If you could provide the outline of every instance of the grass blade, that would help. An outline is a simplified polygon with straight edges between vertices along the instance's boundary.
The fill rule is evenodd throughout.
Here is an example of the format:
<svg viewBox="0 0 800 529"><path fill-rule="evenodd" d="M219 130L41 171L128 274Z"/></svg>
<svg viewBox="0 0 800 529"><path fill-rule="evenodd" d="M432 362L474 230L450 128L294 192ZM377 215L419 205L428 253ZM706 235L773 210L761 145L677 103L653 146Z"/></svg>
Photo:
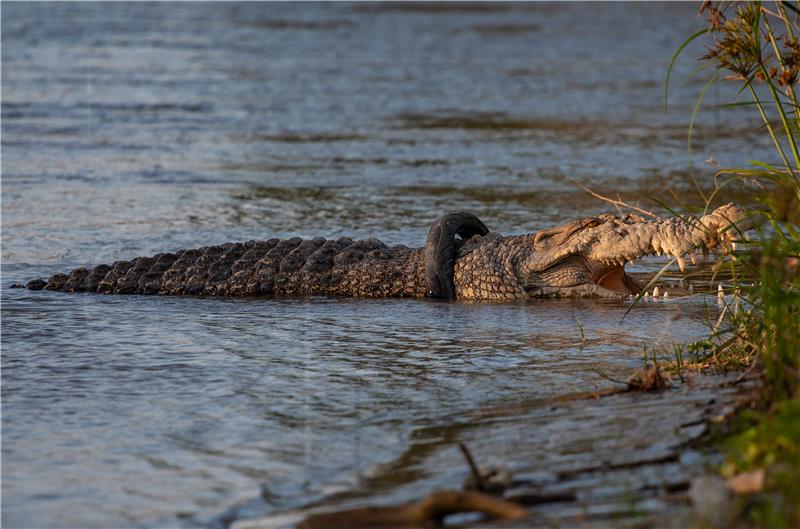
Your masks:
<svg viewBox="0 0 800 529"><path fill-rule="evenodd" d="M696 101L691 115L688 129L687 144L687 150L689 161L689 166L694 179L693 168L692 157L692 135L696 117L704 97L710 88L719 78L718 74L714 74L707 80ZM698 191L700 191L698 184Z"/></svg>
<svg viewBox="0 0 800 529"><path fill-rule="evenodd" d="M670 62L665 79L664 102L665 113L667 113L668 101L668 88L670 76L675 63L678 57L685 47L697 38L709 32L709 28L704 28L686 39L678 48L674 54Z"/></svg>

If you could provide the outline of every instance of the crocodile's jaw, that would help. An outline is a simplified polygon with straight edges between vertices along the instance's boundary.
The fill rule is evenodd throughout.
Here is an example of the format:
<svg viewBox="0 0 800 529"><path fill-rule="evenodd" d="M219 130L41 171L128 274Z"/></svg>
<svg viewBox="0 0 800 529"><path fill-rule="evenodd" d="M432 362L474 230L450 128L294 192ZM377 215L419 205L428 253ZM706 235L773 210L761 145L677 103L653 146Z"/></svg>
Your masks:
<svg viewBox="0 0 800 529"><path fill-rule="evenodd" d="M652 220L630 215L619 217L607 215L575 221L562 227L546 230L545 235L533 238L533 247L517 268L517 273L529 296L540 297L584 297L588 296L613 297L626 296L640 293L642 289L625 271L625 264L650 255L667 255L673 257L682 272L685 268L687 257L694 261L694 251L721 246L725 252L731 246L736 234L752 227L759 219L747 215L732 204L727 204L703 216L684 219L675 218Z"/></svg>
<svg viewBox="0 0 800 529"><path fill-rule="evenodd" d="M529 297L620 297L638 294L643 289L635 280L626 274L624 265L596 263L580 255L573 255L566 258L545 269L527 275L523 281L525 285L525 291Z"/></svg>

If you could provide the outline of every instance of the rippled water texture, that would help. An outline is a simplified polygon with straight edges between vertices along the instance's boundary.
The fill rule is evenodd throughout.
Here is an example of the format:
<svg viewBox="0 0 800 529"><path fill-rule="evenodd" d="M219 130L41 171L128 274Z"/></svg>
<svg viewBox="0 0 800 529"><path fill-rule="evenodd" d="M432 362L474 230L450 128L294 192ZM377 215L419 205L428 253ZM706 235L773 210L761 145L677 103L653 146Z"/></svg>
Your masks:
<svg viewBox="0 0 800 529"><path fill-rule="evenodd" d="M628 197L690 193L685 126L702 83L691 57L679 64L670 98L672 114L664 115L662 79L673 50L701 25L692 4L471 4L3 3L2 25L2 524L11 527L205 526L238 517L279 513L325 500L332 505L416 498L435 487L458 485L466 473L454 444L461 439L521 473L568 471L592 461L652 457L683 438L676 424L712 396L677 390L661 396L619 396L600 401L559 403L564 395L613 385L607 378L641 365L643 343L661 349L705 335L706 308L702 299L646 304L622 319L628 305L598 301L553 301L498 305L390 300L231 300L81 295L10 290L9 284L83 265L214 243L277 236L378 237L386 242L421 246L431 220L447 209L469 209L502 233L530 232L605 207L574 187L573 179ZM728 165L759 157L752 126L735 114L702 111L694 142L693 163L701 180L711 174L702 161L712 156ZM706 96L712 104L728 97L713 91ZM644 262L638 271L656 270L660 263Z"/></svg>

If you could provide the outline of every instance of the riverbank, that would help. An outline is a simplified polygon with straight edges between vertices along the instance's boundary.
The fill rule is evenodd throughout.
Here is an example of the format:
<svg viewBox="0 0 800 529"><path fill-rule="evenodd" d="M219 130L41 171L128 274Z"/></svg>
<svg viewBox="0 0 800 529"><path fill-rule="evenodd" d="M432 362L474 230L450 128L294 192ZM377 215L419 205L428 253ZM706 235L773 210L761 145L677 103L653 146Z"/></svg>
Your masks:
<svg viewBox="0 0 800 529"><path fill-rule="evenodd" d="M437 466L428 467L428 472L441 472L448 467L450 489L459 490L471 471L458 452L457 444L466 438L478 463L487 462L512 471L508 488L499 496L528 510L523 519L486 521L471 515L456 515L447 520L470 528L489 527L529 527L532 523L561 528L582 527L589 520L593 527L688 527L697 520L698 502L703 502L699 510L707 509L709 500L696 490L707 469L719 464L723 455L708 442L722 424L752 402L755 381L741 378L738 374L718 375L686 373L682 380L664 372L664 377L670 380L657 389L643 392L641 387L620 385L594 391L566 394L547 403L547 417L533 411L544 403L520 403L513 422L505 418L510 410L486 408L462 417L459 429L433 432L441 440L428 447L426 455L414 447L393 462L380 465L372 479L366 479L355 489L309 502L298 508L255 518L247 515L258 509L254 502L230 510L218 520L232 529L268 529L296 526L324 515L328 521L346 518L350 527L356 527L353 515L358 515L366 527L381 511L363 509L369 507L403 506L405 501L392 501L394 484L414 461L424 461L436 453ZM577 411L590 418L610 407L626 409L631 416L647 413L648 419L633 430L622 427L612 419L587 431L565 419ZM480 430L488 426L494 430L494 438L518 445L513 461L498 461L491 446L468 434L471 429ZM437 489L426 490L424 479L413 487L416 501ZM530 416L523 412L528 405L533 406ZM530 443L530 439L546 439L543 443ZM565 462L564 451L573 452ZM562 453L554 459L552 452ZM542 428L551 433L543 436Z"/></svg>

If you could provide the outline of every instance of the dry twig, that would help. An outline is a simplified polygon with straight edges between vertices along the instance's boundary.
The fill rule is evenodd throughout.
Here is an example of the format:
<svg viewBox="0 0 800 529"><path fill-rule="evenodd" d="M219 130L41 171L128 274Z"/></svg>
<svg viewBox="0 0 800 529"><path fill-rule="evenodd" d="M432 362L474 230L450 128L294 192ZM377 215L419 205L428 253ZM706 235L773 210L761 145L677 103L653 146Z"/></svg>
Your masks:
<svg viewBox="0 0 800 529"><path fill-rule="evenodd" d="M476 490L481 491L485 491L487 490L482 476L470 452L464 443L460 442L459 447L467 462L474 480Z"/></svg>
<svg viewBox="0 0 800 529"><path fill-rule="evenodd" d="M635 206L630 205L618 199L617 200L606 197L595 192L590 189L578 180L574 180L575 183L594 197L612 204L618 208L625 208L633 210L645 215L655 218L659 217L652 212Z"/></svg>

